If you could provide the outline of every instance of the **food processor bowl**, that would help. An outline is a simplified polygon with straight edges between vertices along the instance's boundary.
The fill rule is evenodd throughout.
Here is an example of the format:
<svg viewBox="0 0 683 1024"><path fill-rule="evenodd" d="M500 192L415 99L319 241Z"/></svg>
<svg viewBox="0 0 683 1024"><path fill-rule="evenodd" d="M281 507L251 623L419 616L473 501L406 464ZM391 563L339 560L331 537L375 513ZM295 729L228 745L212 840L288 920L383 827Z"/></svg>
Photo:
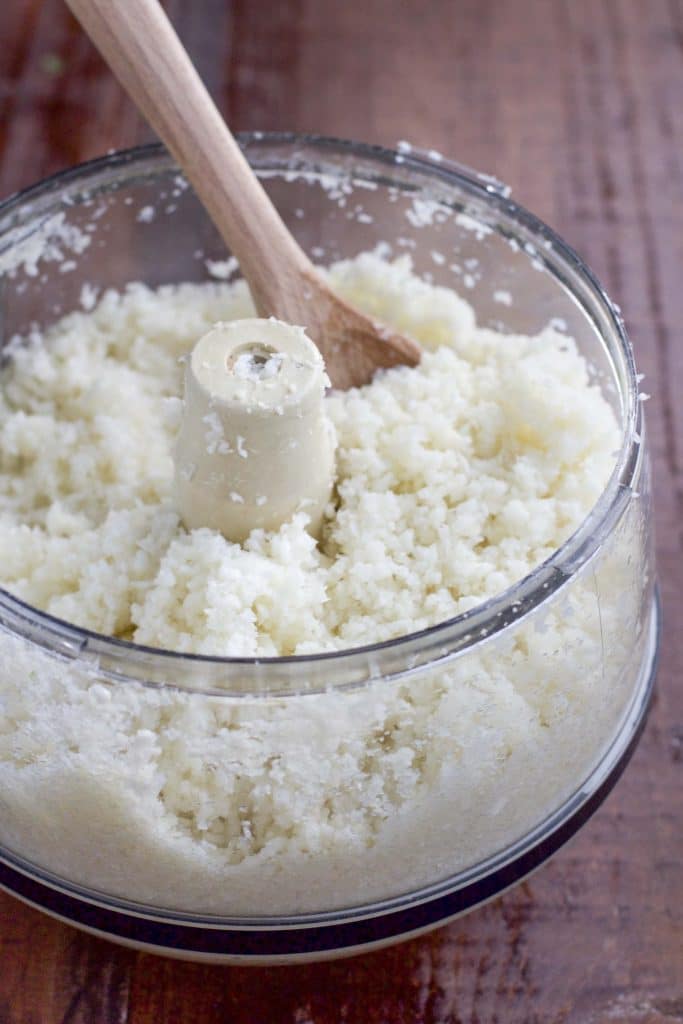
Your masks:
<svg viewBox="0 0 683 1024"><path fill-rule="evenodd" d="M581 826L613 786L636 744L651 696L658 644L649 477L643 416L632 352L618 311L583 262L553 231L511 200L507 189L493 179L404 145L397 152L335 139L254 133L239 137L245 154L295 237L316 263L323 265L373 249L390 259L408 255L417 276L458 291L473 306L478 324L509 334L534 334L550 323L573 339L619 422L621 441L613 472L594 508L562 547L519 583L448 622L372 646L298 657L218 658L153 649L77 629L0 590L0 886L61 919L116 941L191 959L249 963L288 962L345 955L380 946L434 927L488 900L535 869ZM0 206L0 337L5 359L33 333L74 309L90 309L106 288L233 279L240 271L170 156L158 145L117 153L56 175ZM197 808L203 791L230 790L233 812L207 826Z"/></svg>

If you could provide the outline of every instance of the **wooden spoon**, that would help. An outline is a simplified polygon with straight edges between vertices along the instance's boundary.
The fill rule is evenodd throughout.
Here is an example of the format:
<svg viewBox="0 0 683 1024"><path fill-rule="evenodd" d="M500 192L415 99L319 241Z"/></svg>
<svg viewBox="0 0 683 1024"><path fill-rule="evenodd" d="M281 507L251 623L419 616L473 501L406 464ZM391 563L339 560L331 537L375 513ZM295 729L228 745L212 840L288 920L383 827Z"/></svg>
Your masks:
<svg viewBox="0 0 683 1024"><path fill-rule="evenodd" d="M323 279L287 229L243 155L214 104L157 0L67 0L67 3L131 97L179 163L232 253L238 260L259 314L306 327L322 354L333 386L343 389L368 383L377 368L400 364L417 365L421 350L415 342L374 321L337 296Z"/></svg>

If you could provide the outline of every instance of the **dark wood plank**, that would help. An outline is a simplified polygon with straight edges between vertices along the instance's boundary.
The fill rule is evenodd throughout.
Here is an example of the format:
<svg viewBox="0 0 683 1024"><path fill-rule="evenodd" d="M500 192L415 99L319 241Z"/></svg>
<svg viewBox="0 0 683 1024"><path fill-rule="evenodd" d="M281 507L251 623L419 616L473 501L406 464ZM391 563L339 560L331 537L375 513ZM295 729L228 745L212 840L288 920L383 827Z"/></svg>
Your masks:
<svg viewBox="0 0 683 1024"><path fill-rule="evenodd" d="M92 938L60 924L0 892L0 1021L25 1024L94 1024L123 1024L128 1018L128 995L130 967L134 954L118 949L113 957L110 944Z"/></svg>
<svg viewBox="0 0 683 1024"><path fill-rule="evenodd" d="M680 797L683 774L683 641L674 619L683 599L683 408L676 383L683 378L683 290L679 282L683 257L683 4L670 0L443 0L366 0L361 4L337 4L329 0L284 0L268 8L247 1L199 0L191 5L172 0L169 9L216 97L236 129L290 128L392 143L403 137L494 173L512 186L514 195L554 225L585 256L623 309L652 398L647 420L655 465L660 576L668 615L657 701L637 755L616 791L575 841L533 879L496 902L428 937L356 960L290 969L227 969L184 964L116 949L0 897L0 1019L1 1023L215 1021L308 1024L395 1022L542 1024L660 1024L683 1019L683 817ZM73 162L146 138L148 132L57 0L16 0L0 6L0 189L7 192Z"/></svg>

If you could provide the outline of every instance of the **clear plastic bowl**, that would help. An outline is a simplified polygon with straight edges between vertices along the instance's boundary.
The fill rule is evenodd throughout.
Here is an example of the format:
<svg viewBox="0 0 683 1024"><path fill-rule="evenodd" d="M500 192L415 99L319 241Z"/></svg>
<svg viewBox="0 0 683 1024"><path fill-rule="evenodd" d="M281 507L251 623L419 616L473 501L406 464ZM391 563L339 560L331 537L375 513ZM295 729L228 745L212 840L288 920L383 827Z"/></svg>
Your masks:
<svg viewBox="0 0 683 1024"><path fill-rule="evenodd" d="M241 138L243 148L292 232L317 262L325 263L387 243L395 255L409 251L417 273L460 291L474 307L479 323L516 333L535 333L553 319L575 339L621 423L622 442L614 472L592 513L560 550L519 584L456 619L390 642L332 654L278 659L210 658L149 649L75 629L0 591L0 885L53 914L108 937L190 958L260 963L329 957L371 948L434 926L495 895L537 866L578 828L609 790L636 742L651 692L658 638L652 557L650 498L642 412L632 354L618 312L580 259L552 231L512 201L501 184L431 154L385 150L337 140L257 133ZM115 154L60 174L5 202L0 211L2 344L54 320L103 288L142 280L151 285L207 279L207 260L226 260L223 244L168 155L156 146ZM169 807L153 768L175 751L206 784L233 787L237 795L226 804L226 844L204 840L193 816ZM234 845L234 814L263 813L263 787L293 806L292 826L263 844ZM383 811L357 829L350 791L380 792ZM415 781L409 797L391 798L391 778L407 756ZM297 808L296 766L306 779L307 809ZM32 680L32 705L21 698L26 680ZM35 738L18 752L17 736ZM519 702L529 711L520 725ZM101 721L112 724L103 741Z"/></svg>

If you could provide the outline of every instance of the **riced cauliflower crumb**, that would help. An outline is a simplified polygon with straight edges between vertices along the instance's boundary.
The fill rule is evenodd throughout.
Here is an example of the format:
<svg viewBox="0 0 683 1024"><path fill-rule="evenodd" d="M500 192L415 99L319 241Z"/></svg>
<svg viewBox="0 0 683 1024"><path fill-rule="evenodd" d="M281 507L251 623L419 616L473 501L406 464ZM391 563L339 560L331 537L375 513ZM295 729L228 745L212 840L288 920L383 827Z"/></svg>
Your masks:
<svg viewBox="0 0 683 1024"><path fill-rule="evenodd" d="M425 284L412 275L408 256L392 264L368 254L333 267L331 279L345 297L424 344L421 366L383 372L369 387L331 395L325 403L338 435L338 502L319 549L312 544L300 515L273 536L256 531L242 548L207 530L184 531L172 502L172 453L176 424L165 407L182 389L180 359L213 321L252 314L244 283L169 286L156 292L134 284L122 295L108 292L90 314L71 314L16 354L5 374L0 407L0 568L4 585L27 602L78 625L148 645L211 655L289 655L377 643L453 617L509 586L545 559L569 536L596 500L613 466L619 431L599 388L589 384L585 363L570 339L549 328L534 337L509 336L476 327L471 307L450 290ZM227 444L212 417L206 423L209 451Z"/></svg>
<svg viewBox="0 0 683 1024"><path fill-rule="evenodd" d="M512 336L477 327L471 307L452 291L417 280L406 257L392 263L367 254L331 267L330 278L342 295L424 344L421 366L384 371L366 388L330 395L326 405L338 436L338 497L319 548L306 530L304 512L270 535L256 530L241 547L207 528L186 532L172 500L172 448L177 427L183 356L213 322L253 315L243 282L106 291L90 313L74 313L11 350L0 397L0 566L4 585L23 600L91 630L182 652L260 656L328 651L395 638L471 609L531 571L566 539L591 509L612 470L619 434L614 417L571 339L550 327L534 337ZM441 880L517 839L578 786L613 737L635 686L647 634L639 599L646 566L641 499L634 499L599 555L530 615L465 653L396 679L374 678L359 689L307 691L307 662L301 662L301 694L210 695L185 687L184 662L169 664L166 687L111 677L89 658L64 659L0 628L0 843L63 878L129 899L196 912L267 915L356 906Z"/></svg>

